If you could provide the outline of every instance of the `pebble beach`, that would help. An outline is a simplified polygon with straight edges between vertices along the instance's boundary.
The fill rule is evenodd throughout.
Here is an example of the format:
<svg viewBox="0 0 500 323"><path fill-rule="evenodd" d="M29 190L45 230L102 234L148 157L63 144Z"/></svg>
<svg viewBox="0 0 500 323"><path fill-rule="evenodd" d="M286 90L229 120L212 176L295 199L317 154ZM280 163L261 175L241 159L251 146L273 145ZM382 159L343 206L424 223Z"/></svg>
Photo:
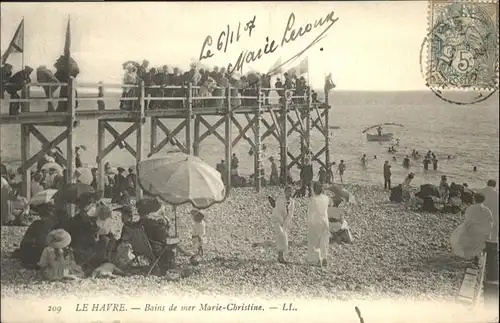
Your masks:
<svg viewBox="0 0 500 323"><path fill-rule="evenodd" d="M234 296L265 295L271 297L291 297L298 295L305 298L343 300L354 298L361 299L390 298L420 300L452 300L459 288L465 269L471 264L453 256L448 242L450 234L462 219L458 214L429 214L408 210L402 205L391 204L388 200L388 193L377 186L345 185L356 196L357 205L347 204L342 207L348 212L346 218L353 233L354 243L349 245L330 244L328 268L306 266L306 199L299 199L289 236L290 252L287 259L289 263L284 265L277 262L273 234L269 218L272 211L266 197L278 194L277 188L266 187L258 194L251 188L235 188L224 203L215 205L206 211L207 239L204 259L189 278L170 281L167 277L145 276L122 277L112 280L84 279L78 282L63 282L49 283L39 280L35 271L23 269L17 260L9 258L9 254L18 246L27 227L2 227L1 245L2 255L1 271L2 298L19 299L30 296L53 297L68 295L82 297L97 295L165 295L174 293L179 296L220 295ZM188 207L179 207L177 211L179 231L182 246L189 250L191 242L191 220ZM121 227L119 215L114 213L117 235ZM180 266L188 266L188 258L179 257Z"/></svg>

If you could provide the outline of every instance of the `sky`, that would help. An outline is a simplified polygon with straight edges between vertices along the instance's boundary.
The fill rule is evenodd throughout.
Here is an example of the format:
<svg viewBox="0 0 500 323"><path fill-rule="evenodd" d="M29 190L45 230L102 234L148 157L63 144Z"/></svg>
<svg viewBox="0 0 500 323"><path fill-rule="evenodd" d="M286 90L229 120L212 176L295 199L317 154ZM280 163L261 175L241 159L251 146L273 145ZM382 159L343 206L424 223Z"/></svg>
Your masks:
<svg viewBox="0 0 500 323"><path fill-rule="evenodd" d="M322 88L325 74L331 73L338 90L387 91L422 90L426 88L420 71L419 58L421 44L426 34L427 22L427 1L345 2L323 2L233 2L229 4L220 2L148 3L98 3L1 3L1 53L6 50L21 19L25 18L25 44L24 63L33 67L44 65L50 67L63 51L67 20L71 17L72 55L78 63L81 71L78 79L83 82L96 82L119 83L123 74L122 63L126 61L148 59L152 66L179 66L186 71L190 62L198 60L205 38L210 34L213 39L211 49L215 56L201 61L206 66L227 66L230 62L234 65L242 51L263 49L267 38L276 42L276 50L249 64L245 63L243 73L252 70L266 73L279 58L285 61L310 44L328 25L318 27L288 43L280 46L291 12L295 15L294 30L325 17L333 11L333 19L338 18L322 39L291 64L284 66L285 70L296 65L307 56L309 64L309 80L313 87ZM230 24L230 30L236 30L240 21L240 41L228 44L226 53L217 51L217 38ZM14 54L7 61L15 66L21 66L21 54ZM255 15L251 37L244 27Z"/></svg>

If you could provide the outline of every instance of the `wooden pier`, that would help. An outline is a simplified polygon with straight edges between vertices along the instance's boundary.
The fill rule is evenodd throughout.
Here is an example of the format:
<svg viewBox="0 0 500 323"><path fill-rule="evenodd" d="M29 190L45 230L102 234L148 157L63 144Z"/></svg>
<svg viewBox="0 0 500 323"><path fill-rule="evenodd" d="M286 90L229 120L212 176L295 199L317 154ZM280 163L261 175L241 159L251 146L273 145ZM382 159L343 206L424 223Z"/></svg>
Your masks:
<svg viewBox="0 0 500 323"><path fill-rule="evenodd" d="M104 190L104 166L106 156L119 145L124 147L138 162L161 151L168 143L172 143L185 153L199 156L200 146L204 139L212 135L219 139L225 147L226 173L228 192L231 187L231 158L233 149L242 138L249 143L254 153L255 188L259 191L261 187L262 143L265 138L272 137L280 143L280 167L282 176L295 165L300 165L304 152L310 149L311 132L318 131L324 139L324 145L317 151L312 151L312 160L324 166L330 162L330 143L328 93L325 93L325 103L313 103L310 94L306 97L296 97L288 95L277 104L271 104L264 95L264 91L279 90L259 88L257 96L237 96L237 90L233 88L216 88L220 96L201 97L197 95L199 87L190 85L184 88L186 95L181 97L156 97L146 96L146 89L158 88L169 90L183 89L179 86L154 86L146 88L144 84L127 86L116 84L115 88L137 87L139 96L121 99L125 101L135 101L138 108L134 111L104 108L104 84L77 84L76 79L70 79L69 84L58 84L69 88L68 98L29 97L30 87L39 86L54 86L54 84L30 83L23 89L21 99L4 100L6 103L17 102L21 103L21 113L17 115L0 114L0 125L17 124L21 125L21 151L22 195L30 199L30 170L34 164L50 150L66 140L66 155L56 153L56 162L67 165L67 182L73 182L75 145L74 130L81 120L96 120L98 124L98 138L96 159L98 171L98 190ZM42 102L66 101L67 112L30 112L30 104L35 101ZM301 152L294 154L288 150L288 137L296 131L301 139ZM61 128L61 133L50 142L37 126L52 126ZM151 101L171 102L179 100L183 103L164 109L147 109ZM100 91L98 96L75 97L76 88L91 87ZM143 124L149 119L151 126L149 152L145 153ZM76 100L96 102L97 109L93 110L76 109ZM30 157L30 134L41 142L42 148L34 155ZM170 129L163 123L164 119L176 119L181 120L177 127ZM127 123L131 125L121 133L113 127L112 122ZM135 132L137 146L133 147L124 141ZM114 138L110 145L105 145L106 131ZM207 121L206 116L217 116L216 122L212 124ZM165 139L158 143L158 130L164 133ZM239 121L235 115L244 115L246 124ZM176 136L185 131L185 141L181 141ZM136 198L140 198L143 194L137 184ZM237 138L232 138L233 126L238 130ZM199 125L204 125L207 129L201 133ZM218 129L224 123L224 131L220 133ZM271 121L262 117L267 114L271 116ZM250 129L254 136L247 136Z"/></svg>

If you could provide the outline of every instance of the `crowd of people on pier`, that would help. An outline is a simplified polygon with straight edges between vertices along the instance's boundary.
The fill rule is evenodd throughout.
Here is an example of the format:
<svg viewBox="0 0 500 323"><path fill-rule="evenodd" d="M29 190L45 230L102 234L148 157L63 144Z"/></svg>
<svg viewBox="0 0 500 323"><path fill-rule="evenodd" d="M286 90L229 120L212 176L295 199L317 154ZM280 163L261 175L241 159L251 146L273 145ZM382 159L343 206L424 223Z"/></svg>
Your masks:
<svg viewBox="0 0 500 323"><path fill-rule="evenodd" d="M42 87L47 98L68 98L68 86L63 84L68 83L70 77L77 77L80 72L78 65L72 58L67 58L61 55L54 64L55 72L43 65L39 66L36 70L36 79L38 83L44 83ZM9 94L9 98L14 100L21 99L21 93L27 84L32 83L32 75L35 70L29 66L25 66L15 73L14 68L12 64L6 63L1 66L1 76L0 93L1 99L5 99L5 93ZM58 101L56 108L49 99L48 104L47 112L55 112L53 111L64 112L67 108L67 102ZM16 101L9 103L9 115L18 115L21 111L21 103ZM58 89L59 91L58 95L55 94ZM75 108L79 105L77 101Z"/></svg>
<svg viewBox="0 0 500 323"><path fill-rule="evenodd" d="M216 65L213 69L199 67L197 63L191 63L189 71L184 72L179 68L166 65L157 68L149 66L149 61L143 60L142 64L131 61L124 64L124 71L123 84L133 86L143 82L146 88L145 96L158 97L186 97L187 88L189 83L196 87L193 93L200 97L225 97L227 88L232 87L231 96L255 97L255 99L242 98L234 100L233 104L251 106L257 104L258 88L261 86L265 104L269 104L269 94L272 88L270 75L253 72L243 75L236 73L229 74L223 66L219 69ZM281 101L285 100L285 91L290 90L293 96L292 100L298 103L305 103L309 88L304 77L289 73L284 73L284 81L277 77L274 87L277 91ZM150 100L147 109L160 109L182 106L183 101L166 101ZM135 87L125 87L122 94L123 98L139 97L139 89ZM138 103L130 100L121 100L120 109L130 110L138 109ZM198 104L202 106L210 106L214 107L221 106L224 99L218 100L202 100ZM312 89L311 94L313 102L319 102L316 94ZM179 88L164 88L169 86L174 86Z"/></svg>
<svg viewBox="0 0 500 323"><path fill-rule="evenodd" d="M183 71L178 67L164 65L160 67L150 67L148 60L143 60L142 64L131 61L123 64L124 71L122 99L119 108L126 110L139 110L139 104L138 100L127 100L131 98L138 98L140 93L138 85L142 82L145 87L145 96L153 98L158 97L187 97L188 83L194 86L193 95L200 97L221 97L221 99L212 99L198 100L194 102L195 106L201 106L222 107L227 89L231 86L232 105L256 106L258 101L258 88L262 88L263 104L270 104L270 95L271 89L275 89L279 98L279 102L284 102L289 96L292 102L299 104L305 104L309 94L313 103L320 103L317 93L309 88L306 79L302 76L297 76L293 70L276 79L273 87L271 75L252 72L242 75L236 72L229 74L224 67L219 68L216 66L212 68L201 67L196 63L191 63L189 71ZM38 83L44 83L42 87L47 98L67 98L68 87L60 84L68 82L69 76L77 77L80 71L76 62L71 58L69 69L65 58L61 56L54 65L55 72L43 65L39 66L36 71L29 65L14 73L12 64L7 63L1 66L2 79L0 90L2 100L7 92L11 99L20 99L22 89L28 84L32 82L32 73L36 72L36 79ZM145 109L162 109L180 107L184 104L184 100L149 100ZM67 108L67 103L59 100L56 106L49 100L47 104L47 112L64 112ZM21 107L20 102L10 102L9 114L16 115L20 113ZM104 95L101 87L99 95ZM99 105L104 105L104 101L99 101Z"/></svg>

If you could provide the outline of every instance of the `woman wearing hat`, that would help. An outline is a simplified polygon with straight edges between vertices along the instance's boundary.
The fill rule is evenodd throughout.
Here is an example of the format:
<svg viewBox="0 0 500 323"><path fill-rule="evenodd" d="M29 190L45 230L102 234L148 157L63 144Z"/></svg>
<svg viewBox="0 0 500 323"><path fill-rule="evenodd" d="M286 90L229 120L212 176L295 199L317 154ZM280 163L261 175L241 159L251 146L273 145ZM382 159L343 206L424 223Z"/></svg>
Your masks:
<svg viewBox="0 0 500 323"><path fill-rule="evenodd" d="M41 268L43 277L48 280L77 279L84 276L82 269L75 262L72 250L69 246L71 242L71 235L63 229L57 229L50 232L47 236L47 246L43 251L37 266Z"/></svg>
<svg viewBox="0 0 500 323"><path fill-rule="evenodd" d="M25 268L36 268L37 264L44 249L47 245L46 237L49 232L58 227L60 223L55 214L55 209L53 204L43 204L36 207L36 210L40 218L32 223L30 224L23 237L19 248L14 252L14 256L19 259Z"/></svg>
<svg viewBox="0 0 500 323"><path fill-rule="evenodd" d="M136 72L136 67L132 63L128 63L125 67L126 71L124 75L123 82L124 85L137 85L139 81ZM133 87L127 87L123 87L122 98L130 98L136 96L138 93L138 89ZM120 100L120 109L127 110L133 110L133 106L134 106L136 102L127 100L128 101Z"/></svg>
<svg viewBox="0 0 500 323"><path fill-rule="evenodd" d="M65 230L72 236L71 245L74 251L76 262L81 265L88 264L95 254L96 248L96 243L95 238L98 231L98 228L94 219L90 217L88 213L93 206L95 206L95 195L91 194L85 194L80 197L77 202L78 212L75 216L67 221L64 225Z"/></svg>

